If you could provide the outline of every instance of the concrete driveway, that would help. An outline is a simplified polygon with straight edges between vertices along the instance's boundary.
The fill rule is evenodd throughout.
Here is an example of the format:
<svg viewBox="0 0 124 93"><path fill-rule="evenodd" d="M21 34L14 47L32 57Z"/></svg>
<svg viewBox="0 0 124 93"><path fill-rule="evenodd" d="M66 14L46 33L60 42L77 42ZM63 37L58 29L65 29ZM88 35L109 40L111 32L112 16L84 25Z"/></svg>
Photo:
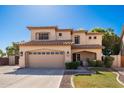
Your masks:
<svg viewBox="0 0 124 93"><path fill-rule="evenodd" d="M62 79L64 71L63 69L32 69L34 68L30 69L32 68L19 69L19 67L17 66L0 66L0 88L4 87L5 88L59 88L60 83Z"/></svg>

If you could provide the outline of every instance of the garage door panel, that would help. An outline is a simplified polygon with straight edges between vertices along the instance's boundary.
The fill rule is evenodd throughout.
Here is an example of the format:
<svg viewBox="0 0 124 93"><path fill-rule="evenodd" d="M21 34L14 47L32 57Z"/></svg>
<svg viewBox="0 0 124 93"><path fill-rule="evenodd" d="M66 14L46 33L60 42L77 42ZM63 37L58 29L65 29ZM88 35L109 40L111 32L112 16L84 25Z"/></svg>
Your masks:
<svg viewBox="0 0 124 93"><path fill-rule="evenodd" d="M64 54L43 54L45 55L41 54L40 55L38 54L30 54L28 58L29 63L29 67L33 67L48 68L64 68Z"/></svg>

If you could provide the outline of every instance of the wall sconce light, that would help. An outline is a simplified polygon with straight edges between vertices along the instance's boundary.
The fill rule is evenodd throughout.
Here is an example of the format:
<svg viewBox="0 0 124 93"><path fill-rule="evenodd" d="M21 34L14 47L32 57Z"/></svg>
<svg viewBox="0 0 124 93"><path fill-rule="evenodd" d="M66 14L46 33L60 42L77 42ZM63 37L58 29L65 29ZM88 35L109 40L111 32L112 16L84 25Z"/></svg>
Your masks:
<svg viewBox="0 0 124 93"><path fill-rule="evenodd" d="M21 50L20 55L21 56L23 56L23 52Z"/></svg>

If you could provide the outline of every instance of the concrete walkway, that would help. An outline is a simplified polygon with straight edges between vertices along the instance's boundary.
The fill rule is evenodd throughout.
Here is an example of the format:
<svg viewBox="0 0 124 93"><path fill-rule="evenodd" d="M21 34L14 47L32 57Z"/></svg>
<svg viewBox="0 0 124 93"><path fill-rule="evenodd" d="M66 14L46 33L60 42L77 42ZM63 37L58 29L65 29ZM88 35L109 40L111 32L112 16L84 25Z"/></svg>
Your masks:
<svg viewBox="0 0 124 93"><path fill-rule="evenodd" d="M20 67L16 66L0 66L0 88L4 87L3 88L7 87L8 89L8 87L11 88L9 87L14 88L58 88L62 79L64 71L63 69L30 69L32 68L28 69L30 68L22 69L17 69Z"/></svg>

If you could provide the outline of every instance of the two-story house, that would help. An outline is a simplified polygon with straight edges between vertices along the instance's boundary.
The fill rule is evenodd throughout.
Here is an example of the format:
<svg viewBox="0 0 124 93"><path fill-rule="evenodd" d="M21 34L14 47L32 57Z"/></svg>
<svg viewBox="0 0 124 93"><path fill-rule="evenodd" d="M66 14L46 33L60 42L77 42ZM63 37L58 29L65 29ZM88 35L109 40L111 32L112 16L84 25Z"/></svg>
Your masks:
<svg viewBox="0 0 124 93"><path fill-rule="evenodd" d="M85 30L74 31L73 29L58 29L57 27L51 26L47 26L49 27L28 27L28 28L31 32L31 41L27 42L23 42L19 44L20 53L20 57L19 62L20 67L30 67L53 68L64 68L65 64L65 62L80 61L84 62L84 66L86 64L86 60L89 59L94 60L92 59L101 60L102 54L102 34L100 33L93 32L89 32Z"/></svg>

